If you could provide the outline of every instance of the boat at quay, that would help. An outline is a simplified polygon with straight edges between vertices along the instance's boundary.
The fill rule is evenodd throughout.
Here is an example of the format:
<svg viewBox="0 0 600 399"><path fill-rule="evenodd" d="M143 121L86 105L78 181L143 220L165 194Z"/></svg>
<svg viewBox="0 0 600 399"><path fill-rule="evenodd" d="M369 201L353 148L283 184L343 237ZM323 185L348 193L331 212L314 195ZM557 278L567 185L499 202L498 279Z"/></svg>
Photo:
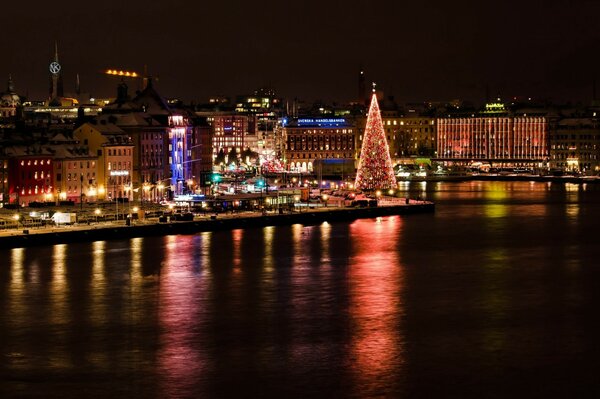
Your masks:
<svg viewBox="0 0 600 399"><path fill-rule="evenodd" d="M395 215L435 212L435 203L426 201L392 198L379 200L379 206L357 207L327 207L300 209L290 213L278 212L271 213L253 212L207 214L202 216L196 215L191 220L183 221L158 218L141 220L130 223L118 220L113 222L93 224L78 224L56 227L44 227L22 230L10 229L0 230L0 248L11 248L80 242L178 234L194 234L199 232L243 228L298 224L310 225L325 222L346 221L364 218L372 218Z"/></svg>

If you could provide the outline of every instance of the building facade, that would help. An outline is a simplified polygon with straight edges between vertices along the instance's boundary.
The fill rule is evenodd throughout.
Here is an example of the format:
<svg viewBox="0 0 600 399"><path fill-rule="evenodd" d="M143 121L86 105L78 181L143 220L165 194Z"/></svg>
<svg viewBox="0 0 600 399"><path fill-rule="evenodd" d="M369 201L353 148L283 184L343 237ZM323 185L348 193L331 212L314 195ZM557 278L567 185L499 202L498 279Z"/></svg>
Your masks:
<svg viewBox="0 0 600 399"><path fill-rule="evenodd" d="M285 152L284 157L287 169L291 171L306 172L313 172L315 160L320 159L356 159L356 142L354 125L344 118L299 118L290 120L283 128L283 135L285 142Z"/></svg>
<svg viewBox="0 0 600 399"><path fill-rule="evenodd" d="M48 148L37 146L13 146L6 149L5 154L6 158L4 161L7 167L7 172L5 175L5 192L8 198L3 202L15 203L23 205L32 202L43 202L53 200L54 179L53 174L53 154Z"/></svg>
<svg viewBox="0 0 600 399"><path fill-rule="evenodd" d="M549 154L548 118L541 116L497 116L495 117L476 117L438 118L437 123L437 155L439 160L467 163L471 161L479 161L496 162L518 166L536 166L541 167L547 163Z"/></svg>
<svg viewBox="0 0 600 399"><path fill-rule="evenodd" d="M586 174L597 174L600 170L600 120L595 117L567 117L559 120L554 126L550 133L550 156L549 167L554 170L558 170Z"/></svg>
<svg viewBox="0 0 600 399"><path fill-rule="evenodd" d="M435 118L420 116L404 116L395 112L382 112L382 121L392 160L411 157L435 157L437 149L436 133L437 131ZM357 151L360 151L362 144L366 122L366 117L361 117L356 119L356 126L358 145Z"/></svg>

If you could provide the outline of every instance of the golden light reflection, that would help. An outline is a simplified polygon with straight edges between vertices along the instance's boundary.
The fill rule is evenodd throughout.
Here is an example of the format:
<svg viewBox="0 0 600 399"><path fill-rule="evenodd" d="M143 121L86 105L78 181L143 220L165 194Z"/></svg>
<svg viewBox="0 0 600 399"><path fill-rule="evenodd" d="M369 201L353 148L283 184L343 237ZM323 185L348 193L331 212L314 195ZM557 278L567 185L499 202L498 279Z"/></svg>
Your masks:
<svg viewBox="0 0 600 399"><path fill-rule="evenodd" d="M273 243L275 228L274 226L268 226L263 228L265 256L263 263L264 268L266 273L271 273L274 271L273 256Z"/></svg>
<svg viewBox="0 0 600 399"><path fill-rule="evenodd" d="M105 263L105 259L106 241L96 241L92 243L92 271L93 275L92 282L94 288L104 288L103 284L105 279L104 271ZM100 283L100 286L96 285Z"/></svg>
<svg viewBox="0 0 600 399"><path fill-rule="evenodd" d="M487 313L488 321L484 324L488 327L482 330L482 342L483 350L493 353L500 353L507 344L507 337L506 332L503 328L499 328L509 312L510 300L507 294L509 282L504 278L510 257L505 248L493 247L487 253L485 264L484 263L485 270L482 293L482 305Z"/></svg>
<svg viewBox="0 0 600 399"><path fill-rule="evenodd" d="M508 209L507 205L503 204L486 204L485 207L485 216L488 218L499 218L506 217L508 214Z"/></svg>
<svg viewBox="0 0 600 399"><path fill-rule="evenodd" d="M504 202L508 196L506 185L499 182L491 182L487 190L483 190L484 198L493 201L486 201L484 208L485 216L488 218L502 218L507 216L508 212L508 207Z"/></svg>
<svg viewBox="0 0 600 399"><path fill-rule="evenodd" d="M53 247L53 272L52 287L54 292L63 296L64 296L66 289L66 254L67 244L58 244Z"/></svg>
<svg viewBox="0 0 600 399"><path fill-rule="evenodd" d="M566 204L566 213L568 217L568 218L573 219L577 218L579 216L580 206L578 203L570 203Z"/></svg>
<svg viewBox="0 0 600 399"><path fill-rule="evenodd" d="M107 314L107 308L104 300L106 293L105 268L105 261L106 241L96 241L92 243L92 278L90 282L91 286L90 288L95 293L91 297L94 304L93 304L95 311L93 316L92 314L92 319L100 322L104 321Z"/></svg>
<svg viewBox="0 0 600 399"><path fill-rule="evenodd" d="M24 280L24 248L13 248L11 251L11 272L10 297L11 299L8 313L11 320L18 320L24 315L26 306L25 302L26 298L26 290Z"/></svg>
<svg viewBox="0 0 600 399"><path fill-rule="evenodd" d="M24 252L24 248L13 248L11 251L11 263L12 267L11 272L11 286L18 291L23 290L23 272Z"/></svg>
<svg viewBox="0 0 600 399"><path fill-rule="evenodd" d="M403 270L396 246L401 236L401 219L397 217L383 218L382 223L375 223L371 220L359 220L351 224L351 231L353 254L349 268L348 280L350 295L350 315L353 325L352 338L350 350L353 361L353 375L356 382L363 392L368 392L374 380L379 385L392 386L397 383L396 376L400 374L404 362L402 324L403 305L402 301L403 279Z"/></svg>
<svg viewBox="0 0 600 399"><path fill-rule="evenodd" d="M66 269L67 257L67 244L60 244L53 247L52 262L52 279L50 291L51 292L50 301L50 324L55 325L68 325L72 322L68 306L69 302L69 291L67 281ZM49 362L52 367L59 369L65 367L72 367L71 358L58 355L50 357ZM68 329L59 329L55 331L54 337L57 348L67 348L68 336L70 332Z"/></svg>
<svg viewBox="0 0 600 399"><path fill-rule="evenodd" d="M144 239L140 237L130 239L131 261L131 274L132 284L133 288L137 287L139 282L142 277L142 259L143 245Z"/></svg>
<svg viewBox="0 0 600 399"><path fill-rule="evenodd" d="M294 261L302 257L303 249L304 247L303 236L309 234L311 227L308 226L306 227L300 224L293 224L292 227L292 238L294 253L293 252Z"/></svg>

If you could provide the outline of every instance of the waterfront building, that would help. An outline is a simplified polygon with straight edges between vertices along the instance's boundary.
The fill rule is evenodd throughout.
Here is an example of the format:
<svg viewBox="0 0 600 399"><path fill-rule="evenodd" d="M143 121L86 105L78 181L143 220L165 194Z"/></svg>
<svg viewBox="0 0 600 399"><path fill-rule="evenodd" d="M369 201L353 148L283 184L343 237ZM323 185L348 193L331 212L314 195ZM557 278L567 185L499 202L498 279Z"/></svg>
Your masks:
<svg viewBox="0 0 600 399"><path fill-rule="evenodd" d="M248 125L248 130L246 138L246 148L259 153L260 157L263 161L267 160L272 161L280 155L282 150L281 146L282 142L278 138L277 134L281 131L277 129L279 120L283 113L283 103L281 99L277 97L275 91L271 88L261 88L254 91L253 95L238 96L236 100L235 111L240 114L249 116Z"/></svg>
<svg viewBox="0 0 600 399"><path fill-rule="evenodd" d="M124 82L118 85L116 101L103 108L102 113L89 124L97 126L100 132L110 133L106 128L119 134L125 134L130 137L133 144L131 186L139 191L143 187L147 192L151 190L150 186L165 183L168 178L168 138L167 131L168 107L165 102L158 100L159 104L152 104L153 116L147 112L150 107L148 103L141 105L135 104L128 95L128 87ZM114 130L114 126L120 130Z"/></svg>
<svg viewBox="0 0 600 399"><path fill-rule="evenodd" d="M96 185L91 194L95 194L98 199L102 200L126 197L133 201L132 179L133 171L133 143L131 138L125 131L115 124L101 120L100 123L86 123L75 130L73 134L79 143L88 146L91 154L96 154L98 167L96 177Z"/></svg>
<svg viewBox="0 0 600 399"><path fill-rule="evenodd" d="M211 113L201 112L197 112L196 115L201 115L206 116L208 122L212 128L212 158L215 162L220 153L224 154L223 167L235 161L229 158L228 154L233 150L239 155L245 148L256 149L256 134L250 135L249 130L250 117L232 112L215 112Z"/></svg>
<svg viewBox="0 0 600 399"><path fill-rule="evenodd" d="M51 145L47 148L52 152L53 178L55 182L55 188L54 192L59 201L71 201L75 203L88 202L97 200L98 181L97 179L98 163L98 157L90 152L87 146L82 146L73 141L67 139L60 134L53 138ZM56 197L49 197L50 200Z"/></svg>
<svg viewBox="0 0 600 399"><path fill-rule="evenodd" d="M3 154L4 158L3 162L4 168L4 183L3 194L7 195L3 202L22 204L27 204L31 202L43 202L51 199L52 197L54 183L53 176L53 158L54 154L47 146L31 145L15 145L4 148Z"/></svg>
<svg viewBox="0 0 600 399"><path fill-rule="evenodd" d="M513 112L506 109L503 104L487 104L485 110L477 115L473 114L469 116L450 116L437 119L437 160L453 163L469 163L473 161L479 161L505 165L533 167L541 167L547 165L549 153L549 126L548 117L543 114L531 115L525 112Z"/></svg>
<svg viewBox="0 0 600 399"><path fill-rule="evenodd" d="M318 159L356 159L355 129L353 124L345 118L292 118L282 127L282 134L285 141L285 159L288 171L312 172L314 168L314 162Z"/></svg>
<svg viewBox="0 0 600 399"><path fill-rule="evenodd" d="M189 148L190 152L190 161L192 178L191 191L194 192L199 189L205 191L210 184L213 167L213 153L212 138L213 134L212 129L206 118L194 116L192 122L194 127Z"/></svg>
<svg viewBox="0 0 600 399"><path fill-rule="evenodd" d="M136 189L142 188L145 200L156 200L160 197L184 193L199 185L201 176L194 175L194 163L204 164L193 156L203 155L206 151L194 147L205 142L201 136L207 134L206 124L190 111L170 105L154 88L153 80L149 76L145 89L131 99L127 93L128 89L125 83L118 85L116 101L103 108L103 113L96 118L96 124L114 124L131 138L133 145L133 175L131 179L131 188ZM200 126L194 126L197 121Z"/></svg>
<svg viewBox="0 0 600 399"><path fill-rule="evenodd" d="M551 170L558 170L586 174L597 174L600 170L600 120L593 114L587 117L580 117L572 116L562 118L556 122L550 132L549 138L550 142L550 153L549 166Z"/></svg>

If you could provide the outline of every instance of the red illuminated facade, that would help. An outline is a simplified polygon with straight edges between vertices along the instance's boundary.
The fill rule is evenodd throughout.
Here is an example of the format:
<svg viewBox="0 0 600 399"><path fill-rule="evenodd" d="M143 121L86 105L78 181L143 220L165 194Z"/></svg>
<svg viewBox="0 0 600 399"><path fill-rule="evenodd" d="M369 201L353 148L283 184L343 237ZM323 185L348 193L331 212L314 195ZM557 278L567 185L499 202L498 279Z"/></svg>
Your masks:
<svg viewBox="0 0 600 399"><path fill-rule="evenodd" d="M18 149L19 153L10 154L15 156L8 159L8 177L7 181L8 189L9 202L14 203L19 203L42 202L52 199L53 187L53 164L51 154L21 154L20 151L27 151L27 149Z"/></svg>
<svg viewBox="0 0 600 399"><path fill-rule="evenodd" d="M548 122L546 117L538 116L505 116L499 117L441 118L437 120L437 151L439 160L456 161L497 161L531 163L547 162L549 153L548 134Z"/></svg>

